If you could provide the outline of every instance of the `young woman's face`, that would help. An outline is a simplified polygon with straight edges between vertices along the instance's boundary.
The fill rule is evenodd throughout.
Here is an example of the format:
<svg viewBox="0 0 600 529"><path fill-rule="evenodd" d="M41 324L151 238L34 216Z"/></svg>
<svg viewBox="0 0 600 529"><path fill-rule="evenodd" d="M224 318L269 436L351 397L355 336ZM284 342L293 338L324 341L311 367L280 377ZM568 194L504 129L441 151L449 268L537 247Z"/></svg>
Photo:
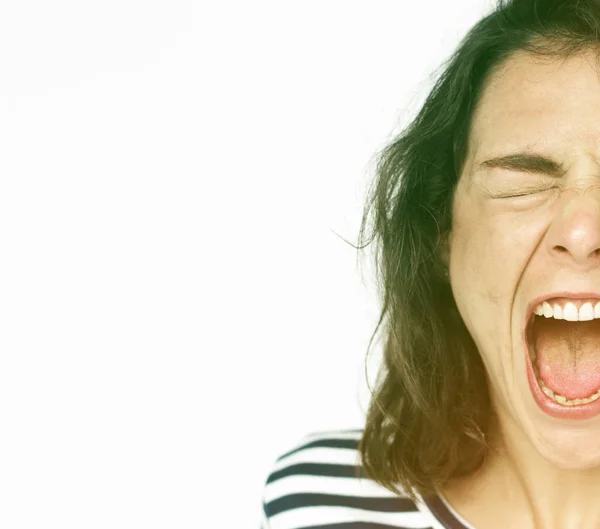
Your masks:
<svg viewBox="0 0 600 529"><path fill-rule="evenodd" d="M468 154L453 202L453 227L449 240L451 286L460 312L480 352L489 376L491 396L502 425L516 428L547 459L564 468L584 468L600 465L600 399L589 404L574 400L588 396L600 388L600 321L568 321L573 310L582 320L589 317L589 305L582 308L583 317L576 310L590 301L592 309L600 299L600 77L590 56L577 56L564 61L543 62L519 53L506 62L506 67L491 76L473 118ZM563 320L539 317L532 335L539 362L530 360L526 327L535 305L545 299ZM541 389L533 369L534 364L549 387L558 398L549 397ZM569 296L575 308L566 306ZM562 397L576 404L561 403ZM491 161L511 155L510 159Z"/></svg>

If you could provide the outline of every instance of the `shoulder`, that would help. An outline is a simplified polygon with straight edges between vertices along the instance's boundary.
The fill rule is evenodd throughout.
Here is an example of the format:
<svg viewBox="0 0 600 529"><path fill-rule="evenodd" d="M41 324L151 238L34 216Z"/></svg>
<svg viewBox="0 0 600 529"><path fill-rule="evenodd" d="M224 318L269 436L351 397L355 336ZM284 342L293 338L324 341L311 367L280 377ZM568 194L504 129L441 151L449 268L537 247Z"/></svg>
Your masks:
<svg viewBox="0 0 600 529"><path fill-rule="evenodd" d="M267 479L263 493L264 520L263 529L286 529L315 527L338 524L363 522L386 524L390 527L426 527L418 508L407 496L398 496L363 475L358 445L362 434L362 429L319 432L312 433L304 437L278 457Z"/></svg>

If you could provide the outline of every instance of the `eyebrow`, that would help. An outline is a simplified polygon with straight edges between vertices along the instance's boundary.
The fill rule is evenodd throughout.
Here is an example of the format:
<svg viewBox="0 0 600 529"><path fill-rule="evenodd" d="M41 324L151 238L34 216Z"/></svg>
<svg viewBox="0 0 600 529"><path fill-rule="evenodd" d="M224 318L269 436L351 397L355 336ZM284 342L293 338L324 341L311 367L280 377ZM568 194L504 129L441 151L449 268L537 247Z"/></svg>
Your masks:
<svg viewBox="0 0 600 529"><path fill-rule="evenodd" d="M525 172L555 176L563 176L566 172L564 166L560 163L548 157L535 153L521 152L493 158L484 161L478 165L476 170L491 168L498 168L521 172Z"/></svg>

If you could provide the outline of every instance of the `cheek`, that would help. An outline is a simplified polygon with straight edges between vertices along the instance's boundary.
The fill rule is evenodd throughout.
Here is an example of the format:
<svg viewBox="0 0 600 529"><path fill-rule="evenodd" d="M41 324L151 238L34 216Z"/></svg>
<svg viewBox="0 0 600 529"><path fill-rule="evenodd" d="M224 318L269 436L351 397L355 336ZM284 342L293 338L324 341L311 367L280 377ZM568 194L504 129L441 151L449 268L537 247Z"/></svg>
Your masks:
<svg viewBox="0 0 600 529"><path fill-rule="evenodd" d="M455 296L469 302L469 304L482 304L496 303L502 289L506 287L506 277L510 266L510 262L514 261L508 253L512 251L509 241L505 240L505 230L498 229L497 225L484 217L479 216L470 218L463 215L461 219L456 219L452 234L450 260L453 286L456 290Z"/></svg>
<svg viewBox="0 0 600 529"><path fill-rule="evenodd" d="M450 255L452 288L458 309L485 362L489 369L499 361L499 351L511 347L511 319L515 296L515 292L529 253L522 238L516 239L507 220L482 215L475 218L463 216L454 223Z"/></svg>
<svg viewBox="0 0 600 529"><path fill-rule="evenodd" d="M519 281L536 244L534 223L528 221L524 223L522 218L511 214L486 211L474 204L473 206L460 208L453 220L453 228L450 240L450 262L453 286L456 285L458 296L464 297L463 291L470 294L473 303L480 303L485 309L494 307L504 313L513 308L506 302L512 302Z"/></svg>

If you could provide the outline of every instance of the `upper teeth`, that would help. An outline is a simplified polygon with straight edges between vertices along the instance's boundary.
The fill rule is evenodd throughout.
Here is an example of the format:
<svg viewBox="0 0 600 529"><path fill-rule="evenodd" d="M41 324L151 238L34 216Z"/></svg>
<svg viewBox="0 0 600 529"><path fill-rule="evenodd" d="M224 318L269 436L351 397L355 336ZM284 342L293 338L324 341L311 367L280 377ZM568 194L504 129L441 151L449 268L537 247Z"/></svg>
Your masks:
<svg viewBox="0 0 600 529"><path fill-rule="evenodd" d="M563 307L557 303L551 304L545 301L536 307L535 314L539 316L543 316L547 318L562 319L569 321L589 321L595 319L600 319L600 300L594 306L591 302L587 302L582 305L578 311L576 304L570 302L566 302Z"/></svg>

